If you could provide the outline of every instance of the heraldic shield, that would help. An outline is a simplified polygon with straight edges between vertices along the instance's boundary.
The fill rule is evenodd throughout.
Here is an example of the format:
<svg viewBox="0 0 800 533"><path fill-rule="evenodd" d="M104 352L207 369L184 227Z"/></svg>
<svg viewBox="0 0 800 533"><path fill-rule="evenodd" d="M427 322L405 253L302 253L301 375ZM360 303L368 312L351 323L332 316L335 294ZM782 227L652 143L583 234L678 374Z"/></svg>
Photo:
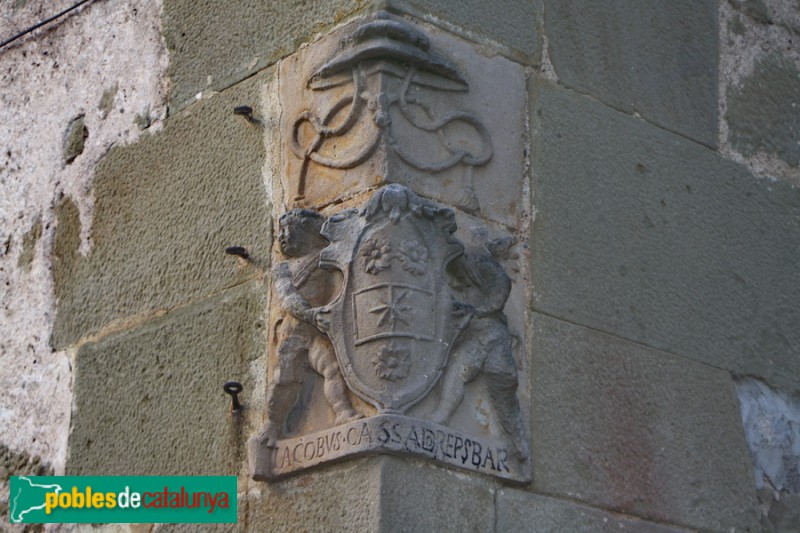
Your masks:
<svg viewBox="0 0 800 533"><path fill-rule="evenodd" d="M352 391L384 413L402 413L426 396L440 378L454 340L467 324L469 316L450 296L446 273L448 263L463 253L463 247L452 235L456 229L455 217L452 210L421 198L405 187L394 184L378 190L361 211L351 210L331 217L322 228L322 234L331 244L320 253L320 267L340 269L344 276L342 292L323 310L321 322L331 340L345 380Z"/></svg>

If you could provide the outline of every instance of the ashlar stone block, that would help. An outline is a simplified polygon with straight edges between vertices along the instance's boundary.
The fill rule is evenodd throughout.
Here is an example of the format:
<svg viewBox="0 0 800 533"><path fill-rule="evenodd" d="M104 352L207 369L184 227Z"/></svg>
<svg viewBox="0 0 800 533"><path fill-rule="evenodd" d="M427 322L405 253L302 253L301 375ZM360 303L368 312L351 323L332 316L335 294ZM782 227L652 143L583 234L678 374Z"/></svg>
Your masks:
<svg viewBox="0 0 800 533"><path fill-rule="evenodd" d="M495 483L482 477L470 477L426 463L387 456L371 456L304 472L295 476L267 484L251 482L248 497L246 531L362 531L385 532L451 531L481 532L492 531L495 517L494 508Z"/></svg>
<svg viewBox="0 0 800 533"><path fill-rule="evenodd" d="M398 533L426 531L456 531L480 533L493 530L495 522L494 500L497 487L495 483L485 478L475 476L471 477L417 461L410 461L395 457L384 457L381 475L381 510L379 526L376 531L391 533Z"/></svg>
<svg viewBox="0 0 800 533"><path fill-rule="evenodd" d="M548 52L559 83L591 96L628 113L638 113L647 120L709 146L717 144L717 99L718 25L716 0L672 0L668 2L653 2L637 0L615 0L600 2L581 0L550 0L545 2L545 31L549 45Z"/></svg>
<svg viewBox="0 0 800 533"><path fill-rule="evenodd" d="M265 350L264 322L265 292L262 282L252 281L200 302L175 310L136 328L110 335L99 341L83 345L76 354L75 391L66 475L237 475L244 457L243 446L246 423L230 412L231 400L223 393L222 385L229 380L240 381L245 386L244 402L253 391L248 365Z"/></svg>
<svg viewBox="0 0 800 533"><path fill-rule="evenodd" d="M342 21L349 15L363 7L364 2L355 0L339 1L325 0L310 3L298 0L265 3L260 0L239 0L220 2L216 0L165 0L163 4L163 35L170 54L169 76L171 81L170 110L174 112L195 101L197 94L219 91L238 83L293 51L303 40L310 40L313 35Z"/></svg>
<svg viewBox="0 0 800 533"><path fill-rule="evenodd" d="M386 8L398 12L405 13L434 24L446 24L448 28L466 33L476 41L489 40L493 46L499 46L512 60L523 63L537 63L541 55L543 0L530 0L523 2L508 0L489 2L478 0L463 0L456 2L445 0L385 0Z"/></svg>
<svg viewBox="0 0 800 533"><path fill-rule="evenodd" d="M500 488L497 493L496 524L496 531L505 533L546 532L568 531L578 533L616 533L620 531L639 533L674 533L691 531L677 526L669 526L615 513L611 513L567 500L563 500L511 488Z"/></svg>
<svg viewBox="0 0 800 533"><path fill-rule="evenodd" d="M734 382L728 373L619 338L545 316L533 314L532 412L533 490L581 501L598 507L689 528L713 531L756 530L759 516L750 459L740 419Z"/></svg>
<svg viewBox="0 0 800 533"><path fill-rule="evenodd" d="M250 482L247 498L247 513L246 526L239 525L242 530L275 532L362 531L378 531L381 517L381 483L384 457L368 457L311 471L277 482L269 484Z"/></svg>
<svg viewBox="0 0 800 533"><path fill-rule="evenodd" d="M532 234L532 274L535 308L546 314L591 327L739 374L758 376L779 387L800 391L800 257L800 189L787 183L755 178L742 166L723 159L713 151L587 98L545 82L532 86L532 114L533 202L536 213Z"/></svg>
<svg viewBox="0 0 800 533"><path fill-rule="evenodd" d="M76 209L67 202L60 210L55 247L55 291L58 301L52 342L59 349L109 326L183 305L260 276L269 265L271 208L263 177L264 151L262 129L233 114L234 107L250 104L256 116L261 116L260 93L272 73L265 72L167 119L162 130L142 137L136 144L113 148L99 165L94 181L94 214L92 224L92 248L85 257L78 252L80 228ZM226 247L243 245L250 253L247 261L225 254Z"/></svg>

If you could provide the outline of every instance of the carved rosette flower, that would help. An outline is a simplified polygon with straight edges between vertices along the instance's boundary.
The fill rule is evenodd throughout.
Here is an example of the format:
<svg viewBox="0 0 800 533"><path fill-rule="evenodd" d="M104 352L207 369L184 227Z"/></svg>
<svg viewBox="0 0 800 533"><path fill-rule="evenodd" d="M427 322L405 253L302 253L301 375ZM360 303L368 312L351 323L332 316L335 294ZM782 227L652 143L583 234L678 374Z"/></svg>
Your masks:
<svg viewBox="0 0 800 533"><path fill-rule="evenodd" d="M402 346L398 346L393 343L382 347L372 362L375 368L376 374L379 378L393 382L399 380L406 378L409 374L411 363L410 350L406 347Z"/></svg>
<svg viewBox="0 0 800 533"><path fill-rule="evenodd" d="M427 270L428 250L416 240L401 241L399 255L403 268L407 271L415 275L420 276L425 274Z"/></svg>
<svg viewBox="0 0 800 533"><path fill-rule="evenodd" d="M392 257L390 245L386 242L369 239L364 244L361 251L362 256L365 258L365 271L371 274L375 274L390 267L390 262Z"/></svg>

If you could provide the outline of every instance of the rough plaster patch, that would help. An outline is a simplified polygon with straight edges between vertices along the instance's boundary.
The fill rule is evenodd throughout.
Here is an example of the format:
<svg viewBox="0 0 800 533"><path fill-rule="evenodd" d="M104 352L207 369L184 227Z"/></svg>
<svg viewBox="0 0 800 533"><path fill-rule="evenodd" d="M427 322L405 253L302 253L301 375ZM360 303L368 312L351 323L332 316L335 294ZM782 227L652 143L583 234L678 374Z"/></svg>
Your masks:
<svg viewBox="0 0 800 533"><path fill-rule="evenodd" d="M0 524L6 524L10 520L8 515L10 496L8 488L1 486L7 484L11 475L53 476L54 472L50 464L42 463L40 456L31 456L24 452L18 453L11 450L0 441ZM12 531L25 531L24 526L10 526Z"/></svg>
<svg viewBox="0 0 800 533"><path fill-rule="evenodd" d="M541 75L543 78L558 83L558 77L550 58L550 49L549 38L545 33L546 25L544 22L548 14L547 11L547 4L545 3L542 8L541 16L542 22L541 61L537 69L537 74Z"/></svg>
<svg viewBox="0 0 800 533"><path fill-rule="evenodd" d="M268 369L267 355L265 353L250 363L248 369L254 387L249 396L249 421L256 429L263 426L266 409L266 397ZM265 110L264 117L255 117L262 121L262 126L265 131L277 131L281 122L282 109L279 94L279 83L280 69L275 69L275 74L260 90L260 96L261 109ZM281 145L273 139L271 135L264 134L263 139L266 156L262 172L264 187L270 204L274 206L273 184L280 184L280 179L275 174L276 169L283 168ZM260 485L251 481L249 470L249 465L245 463L244 467L248 469L244 476L245 490L249 491L254 486ZM263 329L265 337L269 336L265 323ZM272 234L264 237L272 243ZM268 301L266 309L271 308Z"/></svg>
<svg viewBox="0 0 800 533"><path fill-rule="evenodd" d="M765 153L785 162L791 167L796 169L800 168L800 72L793 63L780 56L769 56L759 60L753 75L744 81L741 88L733 88L728 94L728 112L726 118L729 129L729 142L734 149L746 157L757 156Z"/></svg>
<svg viewBox="0 0 800 533"><path fill-rule="evenodd" d="M719 143L721 155L744 165L757 176L782 179L800 186L800 168L793 167L775 155L761 152L746 157L732 147L730 129L726 116L728 109L728 94L733 90L739 90L756 69L760 61L769 56L786 58L800 72L800 15L800 9L780 0L764 0L757 2L742 0L720 0L719 16L720 22L719 101ZM800 115L800 102L797 102L797 111Z"/></svg>
<svg viewBox="0 0 800 533"><path fill-rule="evenodd" d="M539 72L542 77L555 83L558 83L558 78L549 56L549 41L547 36L543 34L542 41L542 54L541 65L539 69Z"/></svg>
<svg viewBox="0 0 800 533"><path fill-rule="evenodd" d="M71 197L81 213L81 253L86 253L91 246L92 180L95 166L113 145L133 142L142 132L134 122L137 113L158 121L165 114L165 76L167 58L160 31L160 2L134 0L130 2L94 2L71 15L33 33L0 50L0 246L0 441L13 450L23 450L53 465L55 473L63 473L70 420L72 366L67 351L54 352L49 343L55 312L52 276L52 252L56 220L55 207L64 196ZM62 9L62 2L5 2L0 9L3 28L22 29ZM88 134L82 152L67 166L63 157L64 140L70 121L83 114ZM31 230L41 224L40 236L30 245ZM33 250L19 265L27 244Z"/></svg>
<svg viewBox="0 0 800 533"><path fill-rule="evenodd" d="M781 25L796 32L800 32L800 4L795 0L728 0L729 4L737 9L744 14L762 23L775 24Z"/></svg>
<svg viewBox="0 0 800 533"><path fill-rule="evenodd" d="M745 432L754 462L756 486L760 489L766 486L776 491L791 494L800 494L800 398L772 389L762 382L751 379L742 379L737 384L737 390Z"/></svg>

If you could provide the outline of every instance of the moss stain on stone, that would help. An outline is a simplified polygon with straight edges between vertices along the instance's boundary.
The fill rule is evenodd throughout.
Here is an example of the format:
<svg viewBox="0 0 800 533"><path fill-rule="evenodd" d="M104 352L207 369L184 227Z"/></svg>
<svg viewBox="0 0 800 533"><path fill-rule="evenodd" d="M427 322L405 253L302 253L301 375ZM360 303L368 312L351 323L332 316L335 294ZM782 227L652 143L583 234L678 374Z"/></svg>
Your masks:
<svg viewBox="0 0 800 533"><path fill-rule="evenodd" d="M104 120L106 118L113 108L114 99L118 90L118 85L116 82L113 86L103 92L99 103L98 108L101 112L101 116Z"/></svg>
<svg viewBox="0 0 800 533"><path fill-rule="evenodd" d="M56 297L60 300L65 291L65 285L73 276L79 254L81 224L78 208L70 198L66 196L56 207L57 224L55 232L55 240L53 256L53 273Z"/></svg>
<svg viewBox="0 0 800 533"><path fill-rule="evenodd" d="M81 114L72 120L67 128L64 141L63 156L66 164L70 164L84 151L85 140L89 135L88 130L85 124L85 115Z"/></svg>
<svg viewBox="0 0 800 533"><path fill-rule="evenodd" d="M726 115L730 130L730 142L735 150L747 157L762 153L776 156L795 169L800 163L800 112L796 106L800 100L800 73L791 61L778 55L770 55L757 62L753 74L743 80L740 88L730 88L728 94L728 111Z"/></svg>
<svg viewBox="0 0 800 533"><path fill-rule="evenodd" d="M148 105L142 113L137 113L133 120L134 124L141 130L144 130L151 126L152 120L150 114L150 109Z"/></svg>
<svg viewBox="0 0 800 533"><path fill-rule="evenodd" d="M31 229L23 235L22 250L18 259L18 267L26 272L30 272L33 260L35 256L35 248L37 243L41 237L42 233L42 226L41 219L37 218Z"/></svg>
<svg viewBox="0 0 800 533"><path fill-rule="evenodd" d="M732 19L730 23L729 29L731 33L738 36L742 36L746 33L746 29L740 17L737 13Z"/></svg>
<svg viewBox="0 0 800 533"><path fill-rule="evenodd" d="M771 23L771 20L767 6L764 4L763 0L734 0L733 3L734 7L741 10L745 14L751 17L758 22L766 24Z"/></svg>

